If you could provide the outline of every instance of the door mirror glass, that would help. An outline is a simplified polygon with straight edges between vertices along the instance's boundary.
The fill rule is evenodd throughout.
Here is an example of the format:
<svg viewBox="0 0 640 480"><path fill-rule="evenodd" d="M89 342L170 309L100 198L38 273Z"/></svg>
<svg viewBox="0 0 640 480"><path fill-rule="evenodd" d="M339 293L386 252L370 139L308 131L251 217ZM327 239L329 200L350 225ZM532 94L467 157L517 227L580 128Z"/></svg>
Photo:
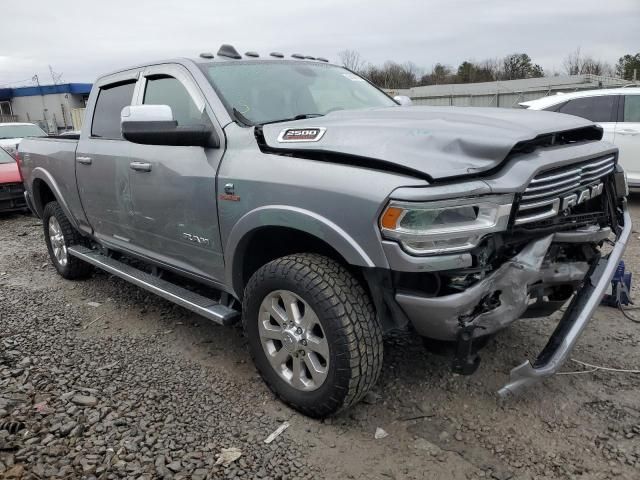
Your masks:
<svg viewBox="0 0 640 480"><path fill-rule="evenodd" d="M394 96L394 100L401 106L410 106L412 105L412 101L410 97L402 95Z"/></svg>
<svg viewBox="0 0 640 480"><path fill-rule="evenodd" d="M153 145L182 146L197 146L213 148L219 147L219 140L211 125L196 124L181 126L174 118L171 107L167 105L138 105L123 107L121 114L121 126L123 138L134 143Z"/></svg>

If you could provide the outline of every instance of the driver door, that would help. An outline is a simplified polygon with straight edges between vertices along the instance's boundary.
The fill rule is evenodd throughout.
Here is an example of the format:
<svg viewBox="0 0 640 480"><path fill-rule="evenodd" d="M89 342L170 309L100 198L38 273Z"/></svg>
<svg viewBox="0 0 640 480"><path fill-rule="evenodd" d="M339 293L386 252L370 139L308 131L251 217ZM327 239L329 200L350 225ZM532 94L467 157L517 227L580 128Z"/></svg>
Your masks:
<svg viewBox="0 0 640 480"><path fill-rule="evenodd" d="M217 215L216 174L224 149L223 143L219 148L208 148L189 146L147 145L130 143L130 181L133 210L133 234L131 240L133 249L157 262L169 264L182 270L215 281L222 280L224 268L222 248ZM173 115L179 126L207 123L212 125L218 132L222 143L224 137L198 86L186 69L179 65L158 65L146 69L142 72L136 104L167 105L171 107Z"/></svg>

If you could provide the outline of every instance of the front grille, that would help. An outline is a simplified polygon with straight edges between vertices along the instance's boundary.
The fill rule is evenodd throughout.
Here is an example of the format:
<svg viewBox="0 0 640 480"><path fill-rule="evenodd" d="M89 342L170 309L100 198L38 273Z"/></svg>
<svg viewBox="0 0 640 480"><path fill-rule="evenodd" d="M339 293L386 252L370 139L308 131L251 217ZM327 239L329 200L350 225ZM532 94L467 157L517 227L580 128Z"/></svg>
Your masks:
<svg viewBox="0 0 640 480"><path fill-rule="evenodd" d="M22 183L14 183L10 184L0 184L0 212L5 211L25 208L26 204L24 196L24 188Z"/></svg>
<svg viewBox="0 0 640 480"><path fill-rule="evenodd" d="M573 206L583 202L602 193L602 186L601 182L605 176L613 172L615 168L615 156L606 156L580 163L554 169L541 173L534 178L521 196L515 220L515 225L519 225L542 220L553 217Z"/></svg>

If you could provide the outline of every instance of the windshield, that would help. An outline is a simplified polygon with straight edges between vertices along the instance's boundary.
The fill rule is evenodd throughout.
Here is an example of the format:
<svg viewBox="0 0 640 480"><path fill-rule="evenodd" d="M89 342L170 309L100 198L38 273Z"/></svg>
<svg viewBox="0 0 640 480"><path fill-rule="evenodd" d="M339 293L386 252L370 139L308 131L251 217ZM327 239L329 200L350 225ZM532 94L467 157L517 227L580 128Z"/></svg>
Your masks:
<svg viewBox="0 0 640 480"><path fill-rule="evenodd" d="M31 137L42 137L47 135L41 128L36 125L32 124L26 125L0 125L0 139L20 138Z"/></svg>
<svg viewBox="0 0 640 480"><path fill-rule="evenodd" d="M0 164L12 163L14 162L14 158L2 148L0 148Z"/></svg>
<svg viewBox="0 0 640 480"><path fill-rule="evenodd" d="M343 68L319 63L288 61L262 61L245 63L202 64L201 67L235 119L233 108L255 125L307 116L319 116L338 110L393 106L397 104L386 95L360 77Z"/></svg>

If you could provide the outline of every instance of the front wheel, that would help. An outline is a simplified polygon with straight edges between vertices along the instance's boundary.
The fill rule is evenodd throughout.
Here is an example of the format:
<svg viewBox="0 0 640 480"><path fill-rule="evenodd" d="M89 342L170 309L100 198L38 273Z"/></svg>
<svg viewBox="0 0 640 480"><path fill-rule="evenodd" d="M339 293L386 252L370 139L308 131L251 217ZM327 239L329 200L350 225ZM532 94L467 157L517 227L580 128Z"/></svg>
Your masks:
<svg viewBox="0 0 640 480"><path fill-rule="evenodd" d="M243 309L243 324L253 359L264 380L273 392L294 408L311 417L324 417L357 403L376 382L381 370L383 355L382 331L368 294L357 279L340 264L324 256L313 254L298 254L280 258L261 267L251 278L245 290Z"/></svg>

